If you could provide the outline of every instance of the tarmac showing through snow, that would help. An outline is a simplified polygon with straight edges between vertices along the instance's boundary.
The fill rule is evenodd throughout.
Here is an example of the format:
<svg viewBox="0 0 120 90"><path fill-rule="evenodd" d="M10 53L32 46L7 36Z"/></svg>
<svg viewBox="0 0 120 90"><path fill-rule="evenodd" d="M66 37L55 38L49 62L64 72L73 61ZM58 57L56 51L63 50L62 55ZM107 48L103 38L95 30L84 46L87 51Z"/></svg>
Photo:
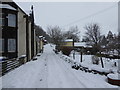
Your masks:
<svg viewBox="0 0 120 90"><path fill-rule="evenodd" d="M36 61L31 61L10 72L4 76L2 78L2 84L3 88L116 88L118 87L108 84L106 80L106 76L102 76L97 74L95 75L91 73L86 73L82 71L73 69L71 68L71 64L66 62L58 55L53 52L53 46L52 48L49 44L47 45L46 45L44 49L45 49L43 54L41 56L40 55Z"/></svg>

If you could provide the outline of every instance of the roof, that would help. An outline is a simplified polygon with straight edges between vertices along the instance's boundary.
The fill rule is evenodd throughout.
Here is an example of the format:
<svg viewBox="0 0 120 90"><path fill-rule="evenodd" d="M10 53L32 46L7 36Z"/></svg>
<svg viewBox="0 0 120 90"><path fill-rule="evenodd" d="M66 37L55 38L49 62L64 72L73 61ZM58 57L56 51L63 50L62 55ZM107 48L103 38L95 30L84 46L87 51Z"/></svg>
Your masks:
<svg viewBox="0 0 120 90"><path fill-rule="evenodd" d="M1 2L13 2L13 0L1 0Z"/></svg>
<svg viewBox="0 0 120 90"><path fill-rule="evenodd" d="M86 43L84 42L76 42L75 41L74 46L86 46Z"/></svg>
<svg viewBox="0 0 120 90"><path fill-rule="evenodd" d="M79 47L91 47L93 46L89 46L84 42L76 42L75 41L74 46Z"/></svg>
<svg viewBox="0 0 120 90"><path fill-rule="evenodd" d="M17 10L15 8L7 4L0 4L0 8L5 8L13 10Z"/></svg>
<svg viewBox="0 0 120 90"><path fill-rule="evenodd" d="M73 39L66 39L65 42L73 42Z"/></svg>
<svg viewBox="0 0 120 90"><path fill-rule="evenodd" d="M44 36L39 36L39 38L42 38Z"/></svg>
<svg viewBox="0 0 120 90"><path fill-rule="evenodd" d="M12 0L2 0L1 3L2 1L2 6L3 6L10 9L14 10L14 8L10 7L13 6L14 3L14 7L15 6L21 10L25 15L29 15L24 11L23 12L23 8L22 10L21 8L17 3ZM5 3L6 5L4 5ZM8 3L9 5L7 5ZM9 6L10 4L11 6Z"/></svg>

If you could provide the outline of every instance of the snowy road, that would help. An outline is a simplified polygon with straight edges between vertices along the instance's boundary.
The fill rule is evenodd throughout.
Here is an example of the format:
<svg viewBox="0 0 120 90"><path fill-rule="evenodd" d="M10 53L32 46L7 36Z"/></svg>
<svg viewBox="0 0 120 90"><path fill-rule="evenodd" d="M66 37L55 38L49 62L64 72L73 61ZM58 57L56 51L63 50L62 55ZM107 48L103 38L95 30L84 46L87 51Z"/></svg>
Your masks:
<svg viewBox="0 0 120 90"><path fill-rule="evenodd" d="M82 71L73 69L71 68L71 64L66 62L60 58L60 56L55 54L53 51L53 46L52 48L49 44L47 45L46 45L44 49L45 49L43 54L39 57L38 56L38 60L35 61L31 61L25 64L14 70L2 77L2 80L3 88L114 88L117 86L113 86L109 84L105 81L106 79L106 77L105 76L101 76L97 74L95 75L91 73L86 73Z"/></svg>

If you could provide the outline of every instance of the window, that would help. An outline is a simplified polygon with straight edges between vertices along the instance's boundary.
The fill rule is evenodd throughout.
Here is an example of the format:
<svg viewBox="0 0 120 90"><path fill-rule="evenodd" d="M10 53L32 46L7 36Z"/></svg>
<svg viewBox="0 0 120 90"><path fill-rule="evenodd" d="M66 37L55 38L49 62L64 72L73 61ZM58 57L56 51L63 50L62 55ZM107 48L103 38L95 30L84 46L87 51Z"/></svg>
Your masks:
<svg viewBox="0 0 120 90"><path fill-rule="evenodd" d="M0 26L4 26L5 24L5 18L2 17L4 17L4 13L0 13Z"/></svg>
<svg viewBox="0 0 120 90"><path fill-rule="evenodd" d="M16 25L16 15L14 14L8 14L8 26L15 27Z"/></svg>
<svg viewBox="0 0 120 90"><path fill-rule="evenodd" d="M0 52L4 52L4 39L0 39Z"/></svg>
<svg viewBox="0 0 120 90"><path fill-rule="evenodd" d="M16 40L14 39L8 39L8 52L15 52L16 50Z"/></svg>
<svg viewBox="0 0 120 90"><path fill-rule="evenodd" d="M5 20L2 18L0 18L0 26L4 26L5 25L5 21L4 23Z"/></svg>

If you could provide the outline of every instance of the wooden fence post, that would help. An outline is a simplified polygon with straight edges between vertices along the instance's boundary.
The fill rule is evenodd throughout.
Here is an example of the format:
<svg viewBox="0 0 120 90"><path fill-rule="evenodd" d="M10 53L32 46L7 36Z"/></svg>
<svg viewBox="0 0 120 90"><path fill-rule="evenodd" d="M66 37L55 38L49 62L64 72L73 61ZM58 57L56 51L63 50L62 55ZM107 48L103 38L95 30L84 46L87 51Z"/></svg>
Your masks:
<svg viewBox="0 0 120 90"><path fill-rule="evenodd" d="M74 49L73 55L73 59L75 59L75 51Z"/></svg>
<svg viewBox="0 0 120 90"><path fill-rule="evenodd" d="M80 56L81 54L80 58L80 62L82 62L82 61L83 49L85 47L82 47L80 51Z"/></svg>
<svg viewBox="0 0 120 90"><path fill-rule="evenodd" d="M82 50L81 52L81 63L82 61Z"/></svg>
<svg viewBox="0 0 120 90"><path fill-rule="evenodd" d="M100 57L102 68L104 68L103 59L102 61L101 50L100 53Z"/></svg>
<svg viewBox="0 0 120 90"><path fill-rule="evenodd" d="M73 41L73 48L74 52L73 53L73 59L75 59L75 51L74 42L74 38Z"/></svg>

